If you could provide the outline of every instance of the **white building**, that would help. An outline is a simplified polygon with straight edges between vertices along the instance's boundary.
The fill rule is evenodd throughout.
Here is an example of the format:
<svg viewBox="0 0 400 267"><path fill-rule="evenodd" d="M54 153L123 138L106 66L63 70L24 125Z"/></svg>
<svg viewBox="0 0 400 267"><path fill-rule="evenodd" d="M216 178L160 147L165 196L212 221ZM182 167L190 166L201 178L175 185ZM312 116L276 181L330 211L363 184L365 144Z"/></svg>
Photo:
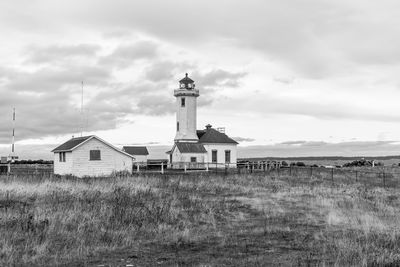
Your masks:
<svg viewBox="0 0 400 267"><path fill-rule="evenodd" d="M229 137L224 133L213 128L209 123L204 130L196 130L197 110L197 97L199 97L199 90L195 88L195 82L187 76L179 81L179 89L173 91L176 98L176 135L174 140L174 144L171 150L167 152L169 155L169 160L173 168L183 168L185 165L190 168L202 167L215 164L219 167L236 167L237 157L237 142Z"/></svg>
<svg viewBox="0 0 400 267"><path fill-rule="evenodd" d="M147 163L147 161L149 153L146 146L125 146L121 149L125 152L131 155L135 158L134 163L139 163L143 165Z"/></svg>
<svg viewBox="0 0 400 267"><path fill-rule="evenodd" d="M104 176L112 174L114 172L126 171L132 173L133 159L135 157L117 148L96 136L92 135L83 137L73 138L62 144L53 150L54 154L54 174L65 175L72 175L77 177L92 176Z"/></svg>

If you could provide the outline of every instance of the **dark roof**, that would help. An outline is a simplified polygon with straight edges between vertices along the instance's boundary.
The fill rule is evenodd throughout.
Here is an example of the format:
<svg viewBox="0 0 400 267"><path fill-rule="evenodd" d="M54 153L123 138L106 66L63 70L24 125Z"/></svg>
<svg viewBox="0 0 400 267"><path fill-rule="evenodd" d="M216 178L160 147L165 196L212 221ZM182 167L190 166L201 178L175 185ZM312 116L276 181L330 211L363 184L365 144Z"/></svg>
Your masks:
<svg viewBox="0 0 400 267"><path fill-rule="evenodd" d="M149 155L149 153L146 146L124 146L122 150L131 155Z"/></svg>
<svg viewBox="0 0 400 267"><path fill-rule="evenodd" d="M218 131L212 128L209 128L205 130L198 130L197 133L198 138L200 143L224 143L237 144L239 143L229 137L225 134Z"/></svg>
<svg viewBox="0 0 400 267"><path fill-rule="evenodd" d="M185 78L184 78L179 81L179 83L188 84L194 83L194 81L188 77L188 76L187 72Z"/></svg>
<svg viewBox="0 0 400 267"><path fill-rule="evenodd" d="M73 138L62 144L51 151L52 152L69 151L73 150L72 149L80 144L85 141L92 137L93 136L83 136L85 137L81 137Z"/></svg>
<svg viewBox="0 0 400 267"><path fill-rule="evenodd" d="M176 145L180 152L183 153L205 153L207 152L203 145L198 143L182 142L177 142Z"/></svg>

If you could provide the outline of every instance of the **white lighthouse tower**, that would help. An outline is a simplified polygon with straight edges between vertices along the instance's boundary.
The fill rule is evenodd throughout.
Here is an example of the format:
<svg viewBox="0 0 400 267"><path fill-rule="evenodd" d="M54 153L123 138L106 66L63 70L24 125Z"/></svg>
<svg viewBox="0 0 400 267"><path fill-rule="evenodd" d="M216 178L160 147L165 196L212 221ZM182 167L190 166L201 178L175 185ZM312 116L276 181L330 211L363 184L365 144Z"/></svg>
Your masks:
<svg viewBox="0 0 400 267"><path fill-rule="evenodd" d="M213 128L208 124L204 130L196 130L197 102L197 97L199 97L199 90L195 89L195 84L193 80L189 78L187 72L185 77L179 81L179 89L174 90L174 95L176 98L176 133L172 149L165 153L169 154L169 158L170 168L179 169L206 169L211 163L216 168L236 167L237 158L237 142L226 135L225 133Z"/></svg>
<svg viewBox="0 0 400 267"><path fill-rule="evenodd" d="M199 90L195 89L195 84L193 80L189 78L187 72L185 77L179 81L179 89L174 90L174 95L176 98L176 106L177 110L176 115L176 131L175 142L198 142L198 137L196 133L197 102L197 98L199 95Z"/></svg>

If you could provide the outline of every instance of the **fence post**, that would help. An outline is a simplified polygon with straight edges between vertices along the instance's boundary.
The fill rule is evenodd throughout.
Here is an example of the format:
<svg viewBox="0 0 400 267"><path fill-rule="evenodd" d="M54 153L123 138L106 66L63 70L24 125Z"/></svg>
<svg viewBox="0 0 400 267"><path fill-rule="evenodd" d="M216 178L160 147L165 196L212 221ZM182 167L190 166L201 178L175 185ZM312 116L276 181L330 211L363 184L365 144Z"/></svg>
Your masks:
<svg viewBox="0 0 400 267"><path fill-rule="evenodd" d="M186 161L185 163L184 161L184 173L188 172L187 171Z"/></svg>
<svg viewBox="0 0 400 267"><path fill-rule="evenodd" d="M207 161L206 168L207 173L209 170L209 163Z"/></svg>
<svg viewBox="0 0 400 267"><path fill-rule="evenodd" d="M140 171L139 162L137 162L137 172L139 172Z"/></svg>
<svg viewBox="0 0 400 267"><path fill-rule="evenodd" d="M385 172L383 170L383 187L385 187Z"/></svg>
<svg viewBox="0 0 400 267"><path fill-rule="evenodd" d="M164 174L164 165L162 161L161 164L161 174Z"/></svg>

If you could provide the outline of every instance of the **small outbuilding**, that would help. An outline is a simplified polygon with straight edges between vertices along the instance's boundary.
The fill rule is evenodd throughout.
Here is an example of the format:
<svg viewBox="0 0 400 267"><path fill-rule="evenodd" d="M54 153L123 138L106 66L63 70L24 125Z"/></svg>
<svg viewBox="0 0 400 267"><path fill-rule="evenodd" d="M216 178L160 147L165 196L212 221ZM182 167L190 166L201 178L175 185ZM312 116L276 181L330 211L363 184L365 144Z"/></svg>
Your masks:
<svg viewBox="0 0 400 267"><path fill-rule="evenodd" d="M117 172L125 171L132 174L133 161L135 157L128 153L121 150L107 142L94 135L81 137L73 138L64 143L52 150L54 154L54 174L63 175L71 175L79 177L90 176L105 176Z"/></svg>
<svg viewBox="0 0 400 267"><path fill-rule="evenodd" d="M135 158L135 163L139 163L146 164L149 153L146 146L123 146L122 150L127 153L131 155Z"/></svg>

